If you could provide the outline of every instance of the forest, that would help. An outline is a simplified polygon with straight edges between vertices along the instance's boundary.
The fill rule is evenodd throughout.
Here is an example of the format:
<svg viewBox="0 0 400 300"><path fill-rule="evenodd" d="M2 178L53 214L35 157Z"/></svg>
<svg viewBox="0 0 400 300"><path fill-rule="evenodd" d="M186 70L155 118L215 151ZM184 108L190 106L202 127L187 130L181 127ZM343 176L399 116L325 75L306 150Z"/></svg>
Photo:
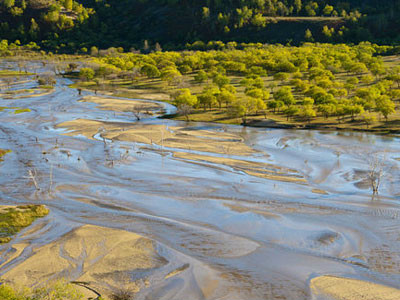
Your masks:
<svg viewBox="0 0 400 300"><path fill-rule="evenodd" d="M12 41L18 40L25 44L35 41L48 50L64 52L85 52L93 45L101 48L122 47L127 51L141 46L146 39L151 46L160 43L164 49L174 50L182 49L186 43L198 41L206 42L213 40L244 42L282 43L298 44L302 42L332 42L336 43L347 42L356 43L367 40L383 44L394 44L400 41L399 26L400 1L362 1L292 0L200 1L196 0L186 1L110 0L106 1L86 0L2 0L0 7L1 22L0 27L0 37Z"/></svg>

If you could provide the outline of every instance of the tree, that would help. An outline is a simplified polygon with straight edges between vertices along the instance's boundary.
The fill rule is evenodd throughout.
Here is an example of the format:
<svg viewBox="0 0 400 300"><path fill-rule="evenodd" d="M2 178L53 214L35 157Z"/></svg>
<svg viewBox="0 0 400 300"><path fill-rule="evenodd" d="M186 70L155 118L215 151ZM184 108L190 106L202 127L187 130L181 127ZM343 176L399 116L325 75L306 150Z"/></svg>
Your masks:
<svg viewBox="0 0 400 300"><path fill-rule="evenodd" d="M313 36L311 30L309 29L307 29L305 33L305 36L304 36L307 41L311 41L313 40Z"/></svg>
<svg viewBox="0 0 400 300"><path fill-rule="evenodd" d="M275 100L283 102L285 105L289 106L295 103L295 100L290 87L286 86L281 88L274 93L274 98Z"/></svg>
<svg viewBox="0 0 400 300"><path fill-rule="evenodd" d="M141 69L141 73L146 75L148 78L152 78L159 77L161 74L157 67L153 65L149 64L144 64Z"/></svg>
<svg viewBox="0 0 400 300"><path fill-rule="evenodd" d="M294 9L297 15L300 12L302 8L302 1L300 0L294 0Z"/></svg>
<svg viewBox="0 0 400 300"><path fill-rule="evenodd" d="M301 115L308 120L309 124L310 123L312 118L315 117L316 117L316 112L313 108L313 107L308 105L303 107L301 111Z"/></svg>
<svg viewBox="0 0 400 300"><path fill-rule="evenodd" d="M174 102L175 104L178 108L184 105L192 107L196 106L198 100L196 96L191 94L191 91L188 89L182 89L179 91L179 95L176 97Z"/></svg>
<svg viewBox="0 0 400 300"><path fill-rule="evenodd" d="M349 104L344 106L344 111L346 115L351 115L352 121L354 121L355 116L360 114L364 113L364 109L361 105L357 104Z"/></svg>
<svg viewBox="0 0 400 300"><path fill-rule="evenodd" d="M197 83L201 83L207 80L208 79L208 75L207 74L204 70L200 70L196 75L194 78Z"/></svg>
<svg viewBox="0 0 400 300"><path fill-rule="evenodd" d="M372 153L374 154L368 154L367 156L367 160L369 167L368 171L367 172L367 179L369 182L374 196L378 194L382 179L386 174L388 170L388 166L386 162L386 155L382 156L377 153Z"/></svg>
<svg viewBox="0 0 400 300"><path fill-rule="evenodd" d="M273 110L274 114L275 113L277 109L279 113L280 107L281 109L284 105L285 104L281 101L273 100L274 101L269 101L267 104L267 106L268 108Z"/></svg>
<svg viewBox="0 0 400 300"><path fill-rule="evenodd" d="M29 29L29 32L28 32L32 39L36 39L38 35L39 30L40 30L39 26L33 17L31 20L31 25Z"/></svg>
<svg viewBox="0 0 400 300"><path fill-rule="evenodd" d="M285 81L289 78L289 74L284 72L279 72L274 74L274 79L280 81Z"/></svg>
<svg viewBox="0 0 400 300"><path fill-rule="evenodd" d="M364 113L362 116L362 118L366 125L367 129L368 129L371 124L375 122L376 122L376 117L372 115L369 113Z"/></svg>
<svg viewBox="0 0 400 300"><path fill-rule="evenodd" d="M87 81L94 78L95 74L95 71L93 69L89 68L81 68L80 72L79 73L80 78L81 78Z"/></svg>
<svg viewBox="0 0 400 300"><path fill-rule="evenodd" d="M163 69L160 75L161 79L167 81L170 85L176 77L180 77L182 76L180 72L174 67L167 67Z"/></svg>
<svg viewBox="0 0 400 300"><path fill-rule="evenodd" d="M331 15L334 9L334 7L330 5L327 4L324 8L323 10L323 14L326 16L327 16Z"/></svg>
<svg viewBox="0 0 400 300"><path fill-rule="evenodd" d="M251 114L256 112L258 108L256 99L248 97L241 99L234 102L230 108L228 112L231 116L238 117L242 118L243 124L246 125L247 123L247 116Z"/></svg>
<svg viewBox="0 0 400 300"><path fill-rule="evenodd" d="M205 112L207 107L209 107L211 110L211 107L217 103L217 99L211 89L210 89L208 90L203 91L203 93L197 96L199 104L203 106Z"/></svg>
<svg viewBox="0 0 400 300"><path fill-rule="evenodd" d="M229 84L230 83L230 79L226 76L220 74L216 75L213 79L213 82L220 88L221 88L225 85Z"/></svg>
<svg viewBox="0 0 400 300"><path fill-rule="evenodd" d="M248 96L253 98L257 98L262 99L264 95L263 90L261 89L255 88L251 88L253 89L247 89L245 93Z"/></svg>
<svg viewBox="0 0 400 300"><path fill-rule="evenodd" d="M287 107L283 112L284 112L284 113L287 117L287 121L289 121L289 117L290 118L294 116L300 112L298 111L300 111L298 107L292 105L292 106Z"/></svg>
<svg viewBox="0 0 400 300"><path fill-rule="evenodd" d="M318 105L318 111L323 114L325 118L327 118L335 114L336 112L336 106L333 104L329 103L327 104L322 104Z"/></svg>
<svg viewBox="0 0 400 300"><path fill-rule="evenodd" d="M384 116L387 122L389 115L395 112L395 104L390 99L387 95L382 95L384 96L380 96L376 101L376 110Z"/></svg>
<svg viewBox="0 0 400 300"><path fill-rule="evenodd" d="M332 28L334 27L330 28L326 25L323 26L322 34L327 38L331 38L334 32L334 28Z"/></svg>
<svg viewBox="0 0 400 300"><path fill-rule="evenodd" d="M220 109L221 109L222 103L226 103L225 104L227 108L229 103L230 104L233 103L236 99L236 98L235 94L225 89L222 89L221 93L217 96L217 100L219 104Z"/></svg>
<svg viewBox="0 0 400 300"><path fill-rule="evenodd" d="M90 55L93 56L97 56L99 55L99 51L97 47L93 46L90 48Z"/></svg>
<svg viewBox="0 0 400 300"><path fill-rule="evenodd" d="M193 109L193 107L189 105L184 104L178 107L178 114L185 116L187 123L189 120L189 116Z"/></svg>
<svg viewBox="0 0 400 300"><path fill-rule="evenodd" d="M147 108L143 105L135 105L132 109L132 111L138 122L139 121L141 120L141 115L146 109Z"/></svg>

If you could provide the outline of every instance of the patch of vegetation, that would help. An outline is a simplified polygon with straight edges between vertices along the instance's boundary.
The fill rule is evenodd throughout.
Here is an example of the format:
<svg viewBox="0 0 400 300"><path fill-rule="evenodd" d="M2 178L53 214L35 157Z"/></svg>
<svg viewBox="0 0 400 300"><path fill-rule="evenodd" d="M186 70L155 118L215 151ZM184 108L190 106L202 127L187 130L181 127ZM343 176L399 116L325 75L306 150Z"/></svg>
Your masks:
<svg viewBox="0 0 400 300"><path fill-rule="evenodd" d="M11 76L16 77L20 76L35 75L32 73L22 71L10 70L0 70L0 77L7 77Z"/></svg>
<svg viewBox="0 0 400 300"><path fill-rule="evenodd" d="M43 205L19 205L21 206L0 208L0 243L6 243L10 241L12 236L14 235L24 228L29 226L38 218L46 216L50 211Z"/></svg>
<svg viewBox="0 0 400 300"><path fill-rule="evenodd" d="M50 85L40 85L40 88L43 89L50 90L54 89L54 86Z"/></svg>
<svg viewBox="0 0 400 300"><path fill-rule="evenodd" d="M27 108L13 107L0 107L0 112L6 110L10 110L10 113L15 114L19 114L27 112L31 112L31 109ZM1 159L1 155L0 157Z"/></svg>
<svg viewBox="0 0 400 300"><path fill-rule="evenodd" d="M75 286L63 280L54 283L49 285L45 287L37 288L33 289L27 288L16 287L5 284L0 285L0 299L3 300L84 300L84 295L77 290Z"/></svg>
<svg viewBox="0 0 400 300"><path fill-rule="evenodd" d="M16 109L14 112L14 114L19 114L27 112L31 112L32 111L28 108L19 108L21 109Z"/></svg>
<svg viewBox="0 0 400 300"><path fill-rule="evenodd" d="M13 152L10 150L0 149L0 162L3 161L3 157L8 153L9 153Z"/></svg>
<svg viewBox="0 0 400 300"><path fill-rule="evenodd" d="M9 91L4 92L9 95L14 95L25 94L34 92L34 90L32 89L23 89L19 90L15 90Z"/></svg>

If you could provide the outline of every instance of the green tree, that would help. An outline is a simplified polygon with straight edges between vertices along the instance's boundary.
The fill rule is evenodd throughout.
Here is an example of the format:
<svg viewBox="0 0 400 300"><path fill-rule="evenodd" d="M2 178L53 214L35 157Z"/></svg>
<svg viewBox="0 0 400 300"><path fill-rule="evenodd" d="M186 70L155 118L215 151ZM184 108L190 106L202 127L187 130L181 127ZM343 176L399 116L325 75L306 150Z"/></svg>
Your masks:
<svg viewBox="0 0 400 300"><path fill-rule="evenodd" d="M313 108L312 106L303 106L303 107L301 111L301 115L310 123L312 118L316 117L316 112Z"/></svg>
<svg viewBox="0 0 400 300"><path fill-rule="evenodd" d="M323 10L323 14L326 16L327 16L331 15L334 9L334 7L330 5L327 4L324 8Z"/></svg>
<svg viewBox="0 0 400 300"><path fill-rule="evenodd" d="M198 101L197 97L194 95L192 95L190 90L186 88L184 89L179 90L178 96L175 99L174 103L178 108L184 105L189 105L187 106L193 107L197 105Z"/></svg>
<svg viewBox="0 0 400 300"><path fill-rule="evenodd" d="M285 105L289 106L294 104L295 102L295 100L290 87L286 86L281 88L274 93L274 98L275 100L283 102Z"/></svg>
<svg viewBox="0 0 400 300"><path fill-rule="evenodd" d="M153 65L149 64L144 64L141 68L141 73L146 75L148 78L152 78L159 77L161 74L157 67Z"/></svg>
<svg viewBox="0 0 400 300"><path fill-rule="evenodd" d="M213 78L213 82L220 88L221 88L225 85L229 84L230 83L230 79L228 77L224 75L219 74L217 75Z"/></svg>
<svg viewBox="0 0 400 300"><path fill-rule="evenodd" d="M376 101L376 110L384 116L386 120L387 121L390 114L393 114L395 111L395 106L394 102L390 100L390 98L386 95L382 95L384 96L380 96Z"/></svg>
<svg viewBox="0 0 400 300"><path fill-rule="evenodd" d="M200 70L196 75L194 78L197 83L202 83L207 80L208 80L208 76L206 72L204 70Z"/></svg>
<svg viewBox="0 0 400 300"><path fill-rule="evenodd" d="M298 114L300 110L299 109L299 108L293 105L288 107L283 111L284 113L287 117L287 121L289 121L289 117L290 118Z"/></svg>
<svg viewBox="0 0 400 300"><path fill-rule="evenodd" d="M81 78L87 81L93 79L95 75L95 71L91 68L81 68L79 74L80 78Z"/></svg>
<svg viewBox="0 0 400 300"><path fill-rule="evenodd" d="M225 89L222 89L221 93L217 96L217 100L219 104L220 110L223 102L225 104L227 108L229 104L231 104L236 101L236 97L235 94Z"/></svg>
<svg viewBox="0 0 400 300"><path fill-rule="evenodd" d="M311 30L309 29L307 29L305 33L305 36L304 36L307 41L311 41L313 40L313 36Z"/></svg>
<svg viewBox="0 0 400 300"><path fill-rule="evenodd" d="M362 118L364 122L366 124L367 130L371 124L375 122L376 122L376 117L373 115L369 113L366 113L362 115Z"/></svg>
<svg viewBox="0 0 400 300"><path fill-rule="evenodd" d="M216 96L211 89L209 89L204 91L203 92L203 93L197 96L199 104L203 106L205 112L207 107L208 107L211 109L217 102L217 98Z"/></svg>
<svg viewBox="0 0 400 300"><path fill-rule="evenodd" d="M302 9L302 1L300 0L294 0L294 4L293 2L295 12L297 13L295 14L299 14Z"/></svg>

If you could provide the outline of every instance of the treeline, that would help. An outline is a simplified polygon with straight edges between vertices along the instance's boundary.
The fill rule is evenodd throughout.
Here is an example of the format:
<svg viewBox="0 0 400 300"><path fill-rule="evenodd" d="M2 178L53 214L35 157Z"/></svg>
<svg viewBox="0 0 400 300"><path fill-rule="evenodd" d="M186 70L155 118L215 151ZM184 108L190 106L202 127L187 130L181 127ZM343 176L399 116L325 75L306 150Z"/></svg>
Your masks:
<svg viewBox="0 0 400 300"><path fill-rule="evenodd" d="M356 0L231 0L224 1L216 0L109 0L105 1L91 0L2 0L0 7L1 20L0 29L0 37L10 40L20 40L24 43L34 41L42 44L45 48L62 51L73 51L88 48L94 45L103 48L114 46L122 46L126 51L132 47L139 48L146 39L151 46L158 42L165 49L176 49L199 40L206 42L214 40L246 42L295 43L306 41L339 42L359 42L364 40L377 41L384 43L395 43L400 41L400 0L368 0L364 1ZM292 17L296 19L276 19L275 17ZM314 17L312 21L303 17Z"/></svg>
<svg viewBox="0 0 400 300"><path fill-rule="evenodd" d="M94 58L92 64L80 70L80 75L83 80L94 80L99 87L108 79L122 78L134 81L144 77L161 79L173 88L172 97L175 103L184 115L188 116L193 109L201 109L205 111L215 108L219 108L234 117L241 117L245 124L247 117L255 115L284 114L288 118L299 117L308 122L318 116L327 118L335 117L339 123L343 121L352 121L360 117L367 126L376 120L380 116L388 120L391 114L396 113L396 104L400 99L400 66L387 68L379 55L391 51L393 47L383 47L364 42L356 46L307 43L300 47L291 47L279 45L245 44L239 45L232 43L225 44L217 42L225 50L170 52L156 52L148 54L132 53L122 53L116 49L100 52L95 48L91 49Z"/></svg>

